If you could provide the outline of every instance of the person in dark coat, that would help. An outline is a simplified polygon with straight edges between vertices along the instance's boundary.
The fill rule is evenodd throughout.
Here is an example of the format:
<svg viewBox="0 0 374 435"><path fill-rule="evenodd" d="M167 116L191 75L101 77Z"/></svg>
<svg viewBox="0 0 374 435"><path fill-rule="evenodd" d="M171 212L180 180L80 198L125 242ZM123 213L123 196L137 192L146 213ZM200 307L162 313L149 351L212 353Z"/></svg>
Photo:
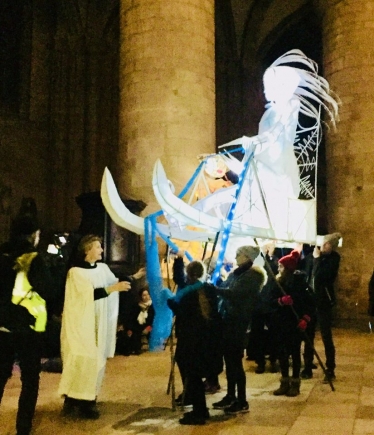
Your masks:
<svg viewBox="0 0 374 435"><path fill-rule="evenodd" d="M46 303L54 300L54 282L41 255L37 253L36 248L39 242L40 228L35 217L26 215L17 217L12 225L10 242L3 247L0 257L0 349L0 403L2 398L7 381L12 375L13 364L17 355L21 372L21 380L22 384L18 407L16 422L17 435L29 435L31 431L33 418L38 396L43 340L47 317L46 308ZM37 309L33 310L33 299L38 303Z"/></svg>
<svg viewBox="0 0 374 435"><path fill-rule="evenodd" d="M131 313L130 311L126 325L126 329L123 329L123 334L125 337L123 345L123 354L128 355L133 354L138 355L141 353L142 341L142 335L144 334L149 338L152 328L155 313L149 293L148 288L143 288L138 293L138 302L132 306ZM117 347L119 338L117 334Z"/></svg>
<svg viewBox="0 0 374 435"><path fill-rule="evenodd" d="M223 318L223 352L226 369L227 385L227 395L220 401L212 404L215 409L221 409L230 414L235 414L249 412L249 406L246 397L246 378L242 361L244 353L247 330L250 329L253 311L258 301L260 292L266 281L266 273L264 269L253 265L253 261L257 258L260 252L259 248L251 246L242 246L237 249L236 256L237 267L221 285L225 287L219 288L220 304L220 311Z"/></svg>
<svg viewBox="0 0 374 435"><path fill-rule="evenodd" d="M370 317L374 317L374 270L373 272L368 285L368 298L369 296L368 305L368 314Z"/></svg>
<svg viewBox="0 0 374 435"><path fill-rule="evenodd" d="M218 311L218 300L215 287L203 282L205 273L204 265L198 261L193 261L187 265L187 285L177 291L176 295L171 294L167 301L169 306L175 314L178 325L177 330L177 343L175 355L175 359L181 372L184 387L193 406L193 410L184 414L184 417L179 420L181 424L190 425L204 425L209 414L206 404L205 391L203 379L212 373L219 374L222 370L222 353L220 348L221 340L221 321Z"/></svg>
<svg viewBox="0 0 374 435"><path fill-rule="evenodd" d="M339 233L325 235L321 249L316 246L312 254L309 254L305 259L303 267L306 273L308 283L314 297L316 308L316 318L308 327L307 332L309 339L305 342L304 355L304 363L305 367L301 375L304 378L311 378L314 353L314 343L316 323L318 322L322 340L324 345L326 360L326 372L324 382L327 383L335 378L335 369L336 365L335 356L336 355L332 332L333 308L336 302L334 287L334 283L338 274L340 262L340 255L336 252L341 234Z"/></svg>
<svg viewBox="0 0 374 435"><path fill-rule="evenodd" d="M271 303L271 293L273 286L275 276L278 272L278 257L274 256L275 244L276 243L272 242L265 245L263 248L265 255L265 269L267 273L268 279L261 291L258 302L253 312L252 317L251 329L249 334L247 348L246 352L248 360L254 359L257 365L254 373L261 374L265 372L266 360L266 356L269 355L270 367L270 372L274 373L278 372L276 350L273 338L274 336L274 329L272 321L272 315L274 308Z"/></svg>
<svg viewBox="0 0 374 435"><path fill-rule="evenodd" d="M300 392L301 345L304 333L313 313L313 303L312 298L307 289L306 275L300 271L296 270L300 255L298 251L294 250L290 254L283 257L279 260L279 272L274 283L272 297L273 304L276 308L273 314L273 321L277 351L282 376L280 386L273 394L276 395L286 395L290 397L297 396ZM289 377L290 363L290 356L292 361L292 378Z"/></svg>

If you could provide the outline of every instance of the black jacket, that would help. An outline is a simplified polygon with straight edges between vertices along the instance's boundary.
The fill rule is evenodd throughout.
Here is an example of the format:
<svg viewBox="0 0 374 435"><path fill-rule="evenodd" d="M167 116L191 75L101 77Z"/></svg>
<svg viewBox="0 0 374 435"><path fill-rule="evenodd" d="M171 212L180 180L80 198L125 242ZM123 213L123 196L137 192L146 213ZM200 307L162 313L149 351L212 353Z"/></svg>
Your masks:
<svg viewBox="0 0 374 435"><path fill-rule="evenodd" d="M314 258L312 254L310 254L305 258L304 267L307 277L307 281L311 289L313 290L317 307L322 307L328 305L335 305L335 300L334 283L338 273L340 262L340 255L335 251L333 251L329 254L321 254L318 258Z"/></svg>
<svg viewBox="0 0 374 435"><path fill-rule="evenodd" d="M277 283L274 281L272 292L272 302L274 309L272 316L274 326L274 330L277 335L283 337L299 335L300 333L297 327L299 321L305 314L311 318L315 313L315 306L314 299L311 294L308 287L305 274L297 270L286 283L280 283L283 290L283 292ZM293 304L292 306L282 305L277 301L286 294L292 296Z"/></svg>
<svg viewBox="0 0 374 435"><path fill-rule="evenodd" d="M8 249L2 251L0 255L0 327L3 327L11 331L16 330L28 329L35 324L35 318L30 314L26 308L12 303L12 294L16 277L16 272L14 269L15 262L18 257L26 253L35 252L35 247L26 241L14 246L9 245ZM33 289L47 302L53 300L55 293L55 288L53 280L48 268L42 256L38 254L32 261L30 267L28 274L28 279Z"/></svg>
<svg viewBox="0 0 374 435"><path fill-rule="evenodd" d="M178 303L173 299L168 299L168 304L175 314L178 321L178 339L175 356L177 362L185 367L186 374L191 373L203 377L213 374L219 374L222 370L222 357L221 318L218 312L218 302L216 288L212 285L206 283L201 285L200 289L187 293Z"/></svg>
<svg viewBox="0 0 374 435"><path fill-rule="evenodd" d="M246 332L251 327L252 314L259 301L260 292L266 280L266 273L264 269L253 265L251 261L236 268L221 285L219 289L220 303L220 310L223 320L223 338L226 345L231 344L245 348Z"/></svg>
<svg viewBox="0 0 374 435"><path fill-rule="evenodd" d="M370 316L374 316L374 270L373 273L369 282L368 289L368 294L369 298L368 305L368 315Z"/></svg>

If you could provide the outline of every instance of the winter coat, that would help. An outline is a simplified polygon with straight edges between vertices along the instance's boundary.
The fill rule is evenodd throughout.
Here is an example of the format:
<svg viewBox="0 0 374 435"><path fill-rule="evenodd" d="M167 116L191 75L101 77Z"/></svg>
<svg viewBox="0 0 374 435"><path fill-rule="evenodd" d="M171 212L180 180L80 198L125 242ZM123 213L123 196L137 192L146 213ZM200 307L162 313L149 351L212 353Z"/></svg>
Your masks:
<svg viewBox="0 0 374 435"><path fill-rule="evenodd" d="M9 244L7 249L0 254L0 326L10 331L28 329L35 324L35 317L31 315L25 307L12 303L12 295L16 277L16 272L14 269L16 259L24 254L35 252L35 248L30 242L22 241L23 242L13 246ZM55 295L55 289L54 282L47 266L42 256L38 253L32 261L27 276L33 291L37 292L47 303L53 299Z"/></svg>
<svg viewBox="0 0 374 435"><path fill-rule="evenodd" d="M247 330L250 328L253 311L258 303L260 292L266 281L266 273L264 269L260 267L252 265L252 262L248 262L235 269L221 285L219 289L220 303L220 311L223 321L223 342L227 345L241 346L244 350Z"/></svg>
<svg viewBox="0 0 374 435"><path fill-rule="evenodd" d="M139 314L143 311L139 304L135 304L132 308L128 321L126 325L124 325L127 330L135 331L142 331L148 326L152 327L155 314L155 310L154 309L153 304L148 307L146 311L147 311L147 316L145 320L145 323L141 324L140 324L138 320Z"/></svg>
<svg viewBox="0 0 374 435"><path fill-rule="evenodd" d="M301 341L302 335L298 327L299 320L305 315L311 318L315 313L315 306L314 299L308 289L305 273L296 270L287 282L280 282L283 292L277 283L274 283L272 291L272 303L274 310L272 316L272 320L274 327L274 331L279 340L287 340L298 335ZM291 296L293 303L292 305L281 305L278 299L286 294Z"/></svg>
<svg viewBox="0 0 374 435"><path fill-rule="evenodd" d="M309 254L305 259L305 264L304 269L306 273L308 285L312 288L316 303L318 309L327 306L334 306L336 299L334 289L334 283L338 273L340 262L340 255L335 251L333 251L329 254L322 253L318 258L314 258L312 254Z"/></svg>
<svg viewBox="0 0 374 435"><path fill-rule="evenodd" d="M368 315L370 316L374 316L374 271L369 282L368 289L369 300L368 309Z"/></svg>
<svg viewBox="0 0 374 435"><path fill-rule="evenodd" d="M278 270L278 258L274 256L270 257L266 253L266 261L264 266L267 273L267 282L263 287L260 293L258 301L255 310L259 315L267 315L272 313L274 309L272 302L272 291L274 283L275 276Z"/></svg>
<svg viewBox="0 0 374 435"><path fill-rule="evenodd" d="M216 288L210 284L204 283L197 284L193 284L194 290L185 294L178 302L176 298L168 299L168 305L173 311L178 321L178 339L176 349L175 358L177 362L185 367L186 375L190 373L202 377L214 374L219 374L222 370L222 353L221 346L222 342L221 329L221 320L218 310L218 301ZM190 286L185 286L183 290L188 290Z"/></svg>

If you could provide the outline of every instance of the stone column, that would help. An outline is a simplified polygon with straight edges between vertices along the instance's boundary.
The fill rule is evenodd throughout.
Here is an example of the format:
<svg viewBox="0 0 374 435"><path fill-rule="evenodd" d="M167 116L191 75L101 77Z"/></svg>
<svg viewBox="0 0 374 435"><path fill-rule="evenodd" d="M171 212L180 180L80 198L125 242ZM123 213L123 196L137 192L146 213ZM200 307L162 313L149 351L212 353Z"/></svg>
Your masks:
<svg viewBox="0 0 374 435"><path fill-rule="evenodd" d="M118 183L121 194L133 199L141 199L148 204L144 214L160 209L154 197L152 186L152 172L156 160L160 159L177 194L192 174L198 163L196 156L201 153L215 152L215 77L214 0L191 0L187 2L180 0L169 2L162 0L121 0L120 21L121 30L120 51L120 102L118 171L119 175Z"/></svg>
<svg viewBox="0 0 374 435"><path fill-rule="evenodd" d="M374 108L374 46L372 42L374 38L374 3L366 0L322 0L320 4L323 16L324 75L341 99L340 122L336 133L328 132L326 148L327 190L327 209L329 232L340 231L344 238L344 246L340 251L342 255L339 277L336 289L338 297L338 311L341 318L363 319L367 310L367 285L374 266L373 254L374 238L374 165L374 149L373 142L374 124L373 120Z"/></svg>

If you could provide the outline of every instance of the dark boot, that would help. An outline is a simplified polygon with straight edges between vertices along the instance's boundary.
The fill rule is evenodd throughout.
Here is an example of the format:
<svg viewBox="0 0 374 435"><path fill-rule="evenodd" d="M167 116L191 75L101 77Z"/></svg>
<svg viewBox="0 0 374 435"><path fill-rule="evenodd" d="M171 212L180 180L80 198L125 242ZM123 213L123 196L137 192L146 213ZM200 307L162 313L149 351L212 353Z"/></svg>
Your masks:
<svg viewBox="0 0 374 435"><path fill-rule="evenodd" d="M96 404L96 400L94 401L81 400L80 403L79 409L80 413L80 417L84 419L97 420L100 416L100 414L97 408Z"/></svg>
<svg viewBox="0 0 374 435"><path fill-rule="evenodd" d="M62 416L64 416L65 417L74 415L78 408L79 404L79 402L75 399L65 396L65 398L62 410Z"/></svg>
<svg viewBox="0 0 374 435"><path fill-rule="evenodd" d="M290 388L290 381L289 377L282 377L281 379L280 386L278 389L273 392L273 395L279 396L280 395L287 395L288 392Z"/></svg>
<svg viewBox="0 0 374 435"><path fill-rule="evenodd" d="M300 379L298 378L291 378L290 382L290 386L288 392L285 394L289 397L295 397L300 394Z"/></svg>

